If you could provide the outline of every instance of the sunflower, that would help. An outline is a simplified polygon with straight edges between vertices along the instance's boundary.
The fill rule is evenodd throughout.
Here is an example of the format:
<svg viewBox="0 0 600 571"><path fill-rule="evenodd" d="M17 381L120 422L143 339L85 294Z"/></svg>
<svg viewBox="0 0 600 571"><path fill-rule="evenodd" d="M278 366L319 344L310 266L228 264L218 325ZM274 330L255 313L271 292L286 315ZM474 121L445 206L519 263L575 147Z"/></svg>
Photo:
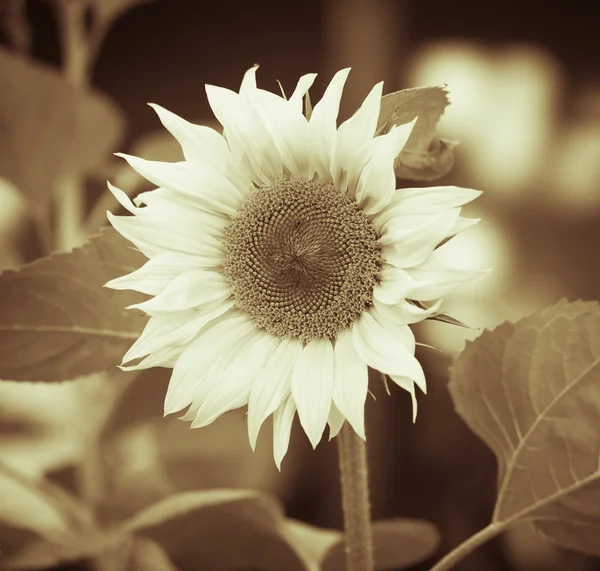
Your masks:
<svg viewBox="0 0 600 571"><path fill-rule="evenodd" d="M288 448L292 423L296 413L313 447L317 446L328 423L333 438L346 420L364 440L364 410L368 387L368 367L376 369L410 393L416 418L415 385L426 392L425 375L415 355L415 338L409 325L437 315L443 295L483 273L449 267L440 244L473 223L459 216L461 206L479 196L479 191L448 186L396 189L394 163L411 133L415 121L375 137L383 85L375 85L354 115L337 127L340 98L350 69L337 72L307 119L302 103L317 74L303 75L289 99L256 87L256 66L245 73L239 93L207 84L208 103L224 129L223 135L206 126L192 124L157 105L152 105L164 127L180 142L185 160L173 164L120 155L141 175L158 188L131 199L109 183L110 190L131 216L107 215L114 228L149 259L139 270L105 284L112 289L132 289L152 297L131 307L144 311L150 318L142 334L123 358L123 370L160 366L173 368L165 402L165 415L188 409L182 417L194 427L205 427L226 412L248 405L247 426L252 449L264 420L273 415L273 451L278 468Z"/></svg>

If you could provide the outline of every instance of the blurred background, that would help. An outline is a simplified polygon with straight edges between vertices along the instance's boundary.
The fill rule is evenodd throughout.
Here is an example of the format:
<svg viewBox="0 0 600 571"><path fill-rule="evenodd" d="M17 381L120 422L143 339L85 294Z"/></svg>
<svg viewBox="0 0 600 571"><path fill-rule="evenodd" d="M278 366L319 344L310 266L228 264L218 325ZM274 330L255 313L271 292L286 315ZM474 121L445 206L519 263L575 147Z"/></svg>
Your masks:
<svg viewBox="0 0 600 571"><path fill-rule="evenodd" d="M315 102L337 69L353 66L343 99L340 120L350 116L376 81L385 80L385 93L412 86L447 84L451 101L438 127L442 137L457 141L454 170L434 184L451 184L481 189L484 193L465 213L483 221L454 240L448 251L466 267L495 269L492 274L447 299L445 311L475 328L490 328L566 298L599 299L600 268L595 253L600 246L600 47L595 6L590 2L550 3L537 0L522 2L355 0L224 2L217 0L155 0L141 3L114 21L100 42L89 77L92 87L108 96L120 111L125 126L115 150L162 160L178 160L180 149L165 133L147 102L155 102L192 121L215 126L203 89L206 82L238 90L244 70L258 62L261 88L291 91L300 74L319 72L310 96ZM113 411L103 424L103 456L110 499L109 516L126 515L175 490L229 486L265 489L281 497L290 516L321 526L342 528L335 443L322 442L314 453L296 425L290 451L279 474L272 462L269 428L263 429L256 453L250 452L242 411L230 413L209 427L195 432L176 420L162 420L162 404L169 372L159 368L122 382L115 395ZM450 358L479 332L428 321L416 328L417 340L443 349L443 356L425 348L419 353L428 377L429 395L419 397L419 418L413 426L408 394L396 389L387 397L374 375L367 409L373 517L409 516L435 521L443 535L440 555L488 523L493 507L497 472L494 457L455 414L446 387ZM35 478L45 474L69 486L82 453L82 440L70 419L89 393L70 384L46 386L32 391L26 385L0 385L0 459ZM457 570L600 570L599 562L553 547L523 527L489 543L458 566ZM13 180L0 170L0 230L0 266L8 268L46 254L47 246ZM1 37L4 45L49 66L61 66L61 40L56 10L49 0L18 1L21 33L5 24ZM117 208L105 191L106 178L133 194L147 188L131 170L108 153L85 178L86 234L105 224L104 211ZM10 12L8 0L0 0L5 17ZM5 90L12 82L7 73L0 81ZM418 571L429 568L434 559L414 568ZM400 180L401 187L423 185Z"/></svg>

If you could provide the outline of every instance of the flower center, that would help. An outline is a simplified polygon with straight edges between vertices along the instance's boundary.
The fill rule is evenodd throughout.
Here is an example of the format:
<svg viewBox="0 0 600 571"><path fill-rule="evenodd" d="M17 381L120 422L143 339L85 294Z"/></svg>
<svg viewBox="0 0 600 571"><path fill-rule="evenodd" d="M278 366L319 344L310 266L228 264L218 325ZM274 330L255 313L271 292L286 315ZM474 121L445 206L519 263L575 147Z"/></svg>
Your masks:
<svg viewBox="0 0 600 571"><path fill-rule="evenodd" d="M231 285L236 305L269 333L281 337L300 339L305 342L318 338L333 338L344 328L349 326L372 302L372 294L380 268L380 253L377 234L365 214L354 200L335 189L331 183L282 177L273 186L254 189L247 196L225 233L225 250L224 273Z"/></svg>

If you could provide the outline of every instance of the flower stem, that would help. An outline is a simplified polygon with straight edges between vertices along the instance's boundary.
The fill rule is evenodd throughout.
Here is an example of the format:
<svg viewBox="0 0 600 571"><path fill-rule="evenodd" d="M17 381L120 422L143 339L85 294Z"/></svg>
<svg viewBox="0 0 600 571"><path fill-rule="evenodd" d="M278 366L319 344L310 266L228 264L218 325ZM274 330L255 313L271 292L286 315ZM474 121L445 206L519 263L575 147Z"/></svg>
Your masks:
<svg viewBox="0 0 600 571"><path fill-rule="evenodd" d="M354 431L348 423L344 423L338 438L338 448L346 547L347 571L374 571L374 562L370 515L370 509L366 444Z"/></svg>
<svg viewBox="0 0 600 571"><path fill-rule="evenodd" d="M478 547L491 539L503 531L507 527L493 522L469 538L440 560L430 571L447 571L454 567L454 565L471 553Z"/></svg>

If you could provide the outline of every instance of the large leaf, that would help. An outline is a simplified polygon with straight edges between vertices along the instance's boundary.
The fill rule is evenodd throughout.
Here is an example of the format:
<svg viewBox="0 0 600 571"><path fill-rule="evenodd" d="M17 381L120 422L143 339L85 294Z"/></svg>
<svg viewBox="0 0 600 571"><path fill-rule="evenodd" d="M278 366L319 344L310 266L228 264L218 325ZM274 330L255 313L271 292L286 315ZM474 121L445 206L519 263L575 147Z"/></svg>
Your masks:
<svg viewBox="0 0 600 571"><path fill-rule="evenodd" d="M561 546L600 556L600 385L600 305L595 302L561 302L553 307L513 324L507 323L469 343L453 367L450 389L457 410L470 427L495 453L499 466L498 495L492 523L497 530L521 520L530 521L538 532Z"/></svg>
<svg viewBox="0 0 600 571"><path fill-rule="evenodd" d="M453 150L455 143L441 140L436 136L437 124L448 102L447 91L442 86L429 86L402 90L384 96L381 101L381 108L376 133L378 135L388 132L392 126L406 124L418 117L417 122L406 145L396 161L396 175L402 179L429 181L445 175L452 169L454 163Z"/></svg>
<svg viewBox="0 0 600 571"><path fill-rule="evenodd" d="M268 571L306 571L305 563L292 544L287 540L284 528L284 517L279 503L272 497L262 493L248 490L210 490L181 493L170 497L144 510L123 525L123 529L140 537L146 537L160 544L176 567L181 570L208 569L212 571L225 571L244 568Z"/></svg>
<svg viewBox="0 0 600 571"><path fill-rule="evenodd" d="M52 255L14 271L7 271L0 275L0 378L14 380L47 381L59 381L111 369L119 364L123 355L139 335L147 318L124 309L127 305L141 301L142 294L115 291L102 287L107 281L139 268L145 260L144 256L135 250L113 229L106 229L86 245L71 252Z"/></svg>
<svg viewBox="0 0 600 571"><path fill-rule="evenodd" d="M115 147L123 131L123 121L120 111L106 96L92 90L74 90L64 79L58 69L27 60L0 47L0 176L9 179L30 198L32 207L38 209L44 206L46 200L55 189L57 181L66 174L82 174L96 168Z"/></svg>

